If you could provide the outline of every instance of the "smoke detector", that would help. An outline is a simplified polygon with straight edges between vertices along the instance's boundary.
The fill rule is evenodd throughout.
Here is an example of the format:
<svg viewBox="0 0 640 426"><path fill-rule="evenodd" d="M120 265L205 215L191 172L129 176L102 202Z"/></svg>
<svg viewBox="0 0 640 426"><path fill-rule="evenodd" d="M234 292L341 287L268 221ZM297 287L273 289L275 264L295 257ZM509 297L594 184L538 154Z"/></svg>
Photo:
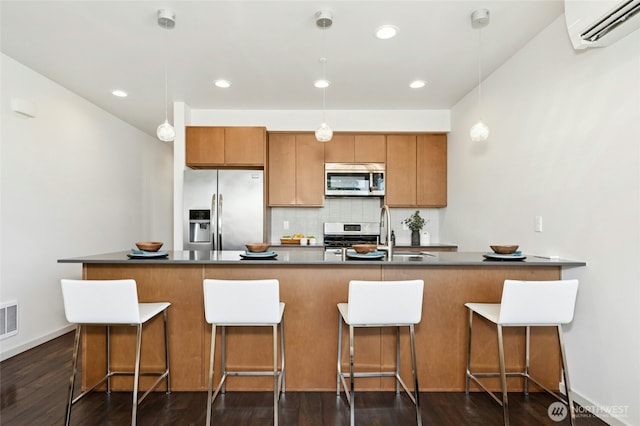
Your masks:
<svg viewBox="0 0 640 426"><path fill-rule="evenodd" d="M327 10L323 10L316 12L316 24L319 28L324 29L331 27L332 25L333 20L331 11Z"/></svg>
<svg viewBox="0 0 640 426"><path fill-rule="evenodd" d="M471 14L471 20L472 28L482 28L488 25L490 20L490 13L488 9L478 9Z"/></svg>
<svg viewBox="0 0 640 426"><path fill-rule="evenodd" d="M159 9L157 15L157 19L158 25L162 27L162 28L171 29L175 27L175 12L169 9Z"/></svg>

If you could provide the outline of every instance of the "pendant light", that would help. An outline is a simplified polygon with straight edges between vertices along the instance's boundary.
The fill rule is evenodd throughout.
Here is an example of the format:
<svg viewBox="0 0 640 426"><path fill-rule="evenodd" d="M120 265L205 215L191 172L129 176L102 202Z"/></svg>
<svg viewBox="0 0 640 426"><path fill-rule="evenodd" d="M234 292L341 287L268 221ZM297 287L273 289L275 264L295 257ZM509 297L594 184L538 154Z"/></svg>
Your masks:
<svg viewBox="0 0 640 426"><path fill-rule="evenodd" d="M324 56L320 58L323 69L323 79L316 82L314 86L322 88L323 94L323 107L322 122L315 132L316 139L320 142L327 142L331 140L333 135L333 131L330 126L326 123L326 89L330 84L326 78L326 64L327 60ZM330 11L324 10L316 12L316 26L325 32L332 24L332 15ZM322 49L324 52L326 36L324 32L323 34L323 44Z"/></svg>
<svg viewBox="0 0 640 426"><path fill-rule="evenodd" d="M486 27L489 23L490 15L488 9L478 9L472 13L471 20L472 28L477 29L479 33L478 64L478 100L479 112L481 115L483 111L482 102L482 33L482 28ZM489 128L481 119L470 128L470 137L472 141L477 142L487 141L489 134Z"/></svg>
<svg viewBox="0 0 640 426"><path fill-rule="evenodd" d="M174 140L175 136L175 130L168 120L168 82L167 47L165 42L164 74L165 72L165 119L164 123L160 124L157 129L157 135L158 139L164 142L170 142ZM157 23L167 31L175 27L175 14L173 11L166 9L160 9L158 12Z"/></svg>

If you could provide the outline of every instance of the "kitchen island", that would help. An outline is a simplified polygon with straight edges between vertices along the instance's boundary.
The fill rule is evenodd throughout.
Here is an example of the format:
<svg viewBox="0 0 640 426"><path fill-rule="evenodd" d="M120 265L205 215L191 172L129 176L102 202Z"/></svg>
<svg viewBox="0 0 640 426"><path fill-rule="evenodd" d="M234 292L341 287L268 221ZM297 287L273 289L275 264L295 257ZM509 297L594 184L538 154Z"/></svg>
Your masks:
<svg viewBox="0 0 640 426"><path fill-rule="evenodd" d="M285 302L286 388L292 391L335 391L336 367L338 312L335 304L347 301L349 280L388 280L421 279L425 282L422 322L416 326L416 347L420 388L424 391L464 391L468 317L464 302L499 302L504 279L539 280L561 279L563 269L586 266L584 262L559 259L555 260L528 255L525 260L507 261L485 259L482 253L454 252L397 253L391 260L343 260L339 252L319 249L276 249L276 259L242 259L239 251L169 251L165 258L128 259L128 251L65 259L58 262L82 264L82 279L111 279L132 278L136 280L140 302L167 301L172 303L169 312L171 382L173 391L201 391L206 389L211 331L204 319L202 284L203 278L240 279L275 278L279 280L281 300ZM245 328L228 330L228 352L229 368L268 369L272 362L270 328ZM369 368L389 369L395 364L395 335L390 330L360 329L356 332L355 360L357 364ZM554 328L542 328L532 332L533 347L531 354L532 373L551 389L558 389L560 377L559 356ZM85 388L101 377L104 370L104 327L87 327L83 337L82 382ZM497 370L497 345L494 330L481 321L476 321L474 333L475 364L479 369ZM142 370L160 367L164 363L161 355L162 323L158 320L143 332ZM112 331L112 363L115 369L133 365L134 330ZM524 332L514 328L505 331L505 345L508 365L522 366L524 358ZM271 390L272 380L267 377L233 377L228 380L229 390ZM394 389L394 381L388 377L357 380L358 389ZM403 350L402 367L404 375L411 375L409 351ZM115 389L130 389L130 380L117 376L113 383ZM521 387L520 379L513 378L509 389ZM402 334L402 345L408 345L408 335ZM220 359L216 359L216 377ZM250 339L237 339L250 334ZM491 387L498 388L497 380Z"/></svg>

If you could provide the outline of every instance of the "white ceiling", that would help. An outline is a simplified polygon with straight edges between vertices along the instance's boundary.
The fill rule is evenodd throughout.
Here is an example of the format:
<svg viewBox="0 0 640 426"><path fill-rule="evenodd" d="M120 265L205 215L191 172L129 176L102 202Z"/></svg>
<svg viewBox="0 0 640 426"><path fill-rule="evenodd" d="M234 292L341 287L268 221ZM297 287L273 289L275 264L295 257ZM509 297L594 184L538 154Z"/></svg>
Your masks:
<svg viewBox="0 0 640 426"><path fill-rule="evenodd" d="M322 109L322 91L313 86L314 81L322 77L321 55L327 58L327 79L333 83L326 91L326 109L449 109L477 85L478 30L471 28L470 14L476 9L487 8L491 14L491 24L482 30L483 50L483 76L488 75L564 12L562 0L444 1L338 1L294 0L286 1L222 1L212 0L190 1L54 1L0 0L0 43L2 52L90 101L116 116L151 135L164 119L164 54L169 53L169 102L182 101L194 109ZM157 24L157 11L168 6L176 12L176 28L166 31ZM399 26L399 34L392 40L377 40L373 31L383 23ZM314 12L328 8L333 14L333 26L327 30L317 29ZM232 88L221 90L211 83L220 78L232 80ZM408 84L413 79L427 80L427 86L419 90L409 89ZM130 95L123 99L110 95L115 88L126 90Z"/></svg>

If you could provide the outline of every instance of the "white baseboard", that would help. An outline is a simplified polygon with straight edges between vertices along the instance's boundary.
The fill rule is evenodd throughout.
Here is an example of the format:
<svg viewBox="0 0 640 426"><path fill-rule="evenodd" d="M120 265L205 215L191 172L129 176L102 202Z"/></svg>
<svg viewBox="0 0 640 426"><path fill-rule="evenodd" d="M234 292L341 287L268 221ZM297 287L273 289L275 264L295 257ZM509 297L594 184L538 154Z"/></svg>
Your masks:
<svg viewBox="0 0 640 426"><path fill-rule="evenodd" d="M65 334L75 329L75 325L69 325L60 329L42 336L18 346L4 351L0 351L0 362L40 345Z"/></svg>
<svg viewBox="0 0 640 426"><path fill-rule="evenodd" d="M587 414L594 415L607 424L611 426L633 426L621 417L626 414L626 407L603 407L596 404L574 390L572 390L573 401L581 407L576 414L576 418ZM560 392L564 395L566 395L564 384L564 382L560 382Z"/></svg>
<svg viewBox="0 0 640 426"><path fill-rule="evenodd" d="M602 407L588 400L588 399L574 391L573 393L572 391L574 402L584 408L584 411L576 413L576 418L587 413L587 412L596 416L604 422L611 426L632 426L628 421L621 417L626 414L620 410L626 411L626 407L610 407L609 411L606 407Z"/></svg>

